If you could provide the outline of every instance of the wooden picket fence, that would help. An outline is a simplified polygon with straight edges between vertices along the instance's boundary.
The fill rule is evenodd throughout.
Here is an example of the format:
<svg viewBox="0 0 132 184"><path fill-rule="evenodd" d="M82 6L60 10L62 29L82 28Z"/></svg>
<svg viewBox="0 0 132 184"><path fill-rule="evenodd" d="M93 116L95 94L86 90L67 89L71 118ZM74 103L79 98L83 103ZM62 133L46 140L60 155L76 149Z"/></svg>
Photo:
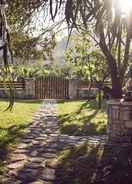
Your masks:
<svg viewBox="0 0 132 184"><path fill-rule="evenodd" d="M69 96L69 80L63 78L55 77L39 77L41 78L36 78L35 83L35 95L37 99L67 99Z"/></svg>

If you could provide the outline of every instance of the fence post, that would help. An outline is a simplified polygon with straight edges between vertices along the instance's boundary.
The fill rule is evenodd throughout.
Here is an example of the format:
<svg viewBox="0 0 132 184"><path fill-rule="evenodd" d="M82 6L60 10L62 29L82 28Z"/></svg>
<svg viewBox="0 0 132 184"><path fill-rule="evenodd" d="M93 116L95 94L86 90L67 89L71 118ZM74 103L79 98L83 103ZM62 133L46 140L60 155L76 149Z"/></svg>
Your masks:
<svg viewBox="0 0 132 184"><path fill-rule="evenodd" d="M76 99L78 96L78 80L76 79L70 79L69 82L69 98L72 99Z"/></svg>
<svg viewBox="0 0 132 184"><path fill-rule="evenodd" d="M35 98L35 79L31 78L26 78L25 81L25 98L30 98L31 99Z"/></svg>

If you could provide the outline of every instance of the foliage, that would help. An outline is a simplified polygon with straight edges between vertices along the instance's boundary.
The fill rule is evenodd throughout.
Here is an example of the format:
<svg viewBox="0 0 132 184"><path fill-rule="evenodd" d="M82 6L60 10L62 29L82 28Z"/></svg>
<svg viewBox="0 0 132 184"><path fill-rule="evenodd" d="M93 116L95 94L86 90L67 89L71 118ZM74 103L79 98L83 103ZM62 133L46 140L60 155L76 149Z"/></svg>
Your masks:
<svg viewBox="0 0 132 184"><path fill-rule="evenodd" d="M14 80L21 78L30 78L50 76L55 76L59 77L68 78L70 77L69 71L73 70L72 69L69 65L65 64L61 65L62 64L57 64L53 62L50 64L42 64L45 62L41 61L36 62L31 64L27 64L25 67L25 64L23 65L10 66L10 74ZM1 67L0 71L1 75L0 80L2 81L4 77L4 73L2 76L3 70Z"/></svg>
<svg viewBox="0 0 132 184"><path fill-rule="evenodd" d="M73 68L72 64L66 63L61 64L57 63L53 63L45 67L47 69L48 73L47 74L51 76L54 76L66 78L71 78L72 74L74 70L74 66Z"/></svg>
<svg viewBox="0 0 132 184"><path fill-rule="evenodd" d="M132 22L131 21L131 11L124 15L122 11L119 7L119 2L108 0L109 1L104 0L100 1L94 0L77 0L75 1L66 1L65 12L67 22L70 28L76 27L87 31L93 40L100 49L105 56L106 57L106 61L109 67L112 83L112 87L113 97L117 98L121 97L122 93L122 87L124 79L125 73L127 69L129 61L131 41L132 34L131 29Z"/></svg>
<svg viewBox="0 0 132 184"><path fill-rule="evenodd" d="M9 6L8 7L8 11L6 11L7 5L6 7L6 2L5 0L1 0L0 3L0 23L1 21L0 30L0 41L1 39L0 49L3 53L3 64L5 68L1 73L5 75L3 76L2 77L4 83L7 79L10 83L9 87L10 91L10 103L7 109L11 109L13 105L14 101L14 89L12 84L12 80L13 80L9 65L10 63L13 64L13 55L18 58L17 59L21 57L23 60L23 58L28 60L33 58L33 59L39 56L40 58L41 53L43 53L43 57L47 54L51 59L51 51L53 47L54 49L55 43L55 38L53 34L52 34L50 42L47 38L43 39L42 41L42 37L32 37L30 33L25 33L25 29L24 31L26 21L30 19L30 13L32 14L35 9L37 8L36 4L38 1L37 2L21 1L7 1ZM41 50L36 48L39 40L39 44L41 44ZM9 32L9 26L7 25L7 21L9 23L10 27L10 35ZM45 53L44 53L46 50L46 54ZM28 2L28 7L27 5ZM44 45L43 43L44 40Z"/></svg>
<svg viewBox="0 0 132 184"><path fill-rule="evenodd" d="M42 51L37 49L36 45L38 41L38 39L36 38L34 38L25 33L21 31L22 32L12 32L11 34L12 48L15 60L15 63L17 59L21 61L17 61L17 64L24 64L24 61L26 64L26 61L36 59L38 59L42 57Z"/></svg>
<svg viewBox="0 0 132 184"><path fill-rule="evenodd" d="M71 64L73 65L73 76L77 78L87 79L88 80L92 82L99 81L105 82L104 81L109 78L109 73L108 66L105 60L105 58L102 54L99 49L96 49L92 43L90 41L88 34L85 32L71 37L72 41L74 44L68 50L66 56L66 61Z"/></svg>
<svg viewBox="0 0 132 184"><path fill-rule="evenodd" d="M44 60L48 59L53 60L52 54L52 50L53 50L56 44L55 37L56 36L52 33L48 33L50 34L45 37L34 37L30 35L27 33L20 31L22 32L18 31L20 32L12 32L11 35L11 40L12 50L14 54L15 62L14 64L32 64L33 61ZM15 40L14 38L15 36Z"/></svg>
<svg viewBox="0 0 132 184"><path fill-rule="evenodd" d="M19 30L21 29L28 24L31 20L31 18L33 14L37 9L38 11L40 6L44 6L45 2L45 0L36 0L38 1L31 0L27 1L27 0L20 1L22 0L11 0L13 1L7 0L8 6L9 4L7 15L8 21L11 26L11 30L12 28L13 30L15 25L15 30Z"/></svg>

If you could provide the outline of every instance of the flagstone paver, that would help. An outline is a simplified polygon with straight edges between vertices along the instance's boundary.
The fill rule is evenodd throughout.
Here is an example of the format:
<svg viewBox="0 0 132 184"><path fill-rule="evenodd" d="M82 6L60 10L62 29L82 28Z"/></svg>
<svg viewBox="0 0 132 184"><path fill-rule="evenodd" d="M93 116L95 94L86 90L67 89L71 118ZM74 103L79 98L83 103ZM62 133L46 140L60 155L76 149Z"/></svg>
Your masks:
<svg viewBox="0 0 132 184"><path fill-rule="evenodd" d="M100 141L102 144L106 142L106 136L96 136L92 137L90 136L86 137L86 136L82 137L76 136L60 135L57 118L57 105L55 100L49 101L45 100L41 107L39 112L34 116L32 124L29 127L28 133L22 138L21 142L13 152L10 156L7 166L8 170L4 177L5 178L2 182L2 184L59 184L59 180L56 176L57 158L57 152L65 147L83 143L87 141L92 144L98 144Z"/></svg>

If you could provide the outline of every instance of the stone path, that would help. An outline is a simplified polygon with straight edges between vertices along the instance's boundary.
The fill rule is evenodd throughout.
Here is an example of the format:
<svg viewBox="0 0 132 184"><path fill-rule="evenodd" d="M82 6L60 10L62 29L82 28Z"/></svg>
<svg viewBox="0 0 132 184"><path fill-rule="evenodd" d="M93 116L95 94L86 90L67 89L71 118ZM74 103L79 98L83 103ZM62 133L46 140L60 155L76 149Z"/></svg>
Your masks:
<svg viewBox="0 0 132 184"><path fill-rule="evenodd" d="M106 137L104 136L100 137L96 136L92 137L89 136L87 137L69 136L60 134L58 129L57 112L57 105L55 101L47 101L45 100L41 107L39 112L34 116L32 124L29 127L28 133L23 137L21 143L17 146L16 150L12 153L7 166L8 170L6 174L5 179L0 183L5 184L59 184L59 180L56 176L57 159L57 155L56 155L58 151L64 149L65 147L83 143L87 141L92 144L105 143Z"/></svg>

